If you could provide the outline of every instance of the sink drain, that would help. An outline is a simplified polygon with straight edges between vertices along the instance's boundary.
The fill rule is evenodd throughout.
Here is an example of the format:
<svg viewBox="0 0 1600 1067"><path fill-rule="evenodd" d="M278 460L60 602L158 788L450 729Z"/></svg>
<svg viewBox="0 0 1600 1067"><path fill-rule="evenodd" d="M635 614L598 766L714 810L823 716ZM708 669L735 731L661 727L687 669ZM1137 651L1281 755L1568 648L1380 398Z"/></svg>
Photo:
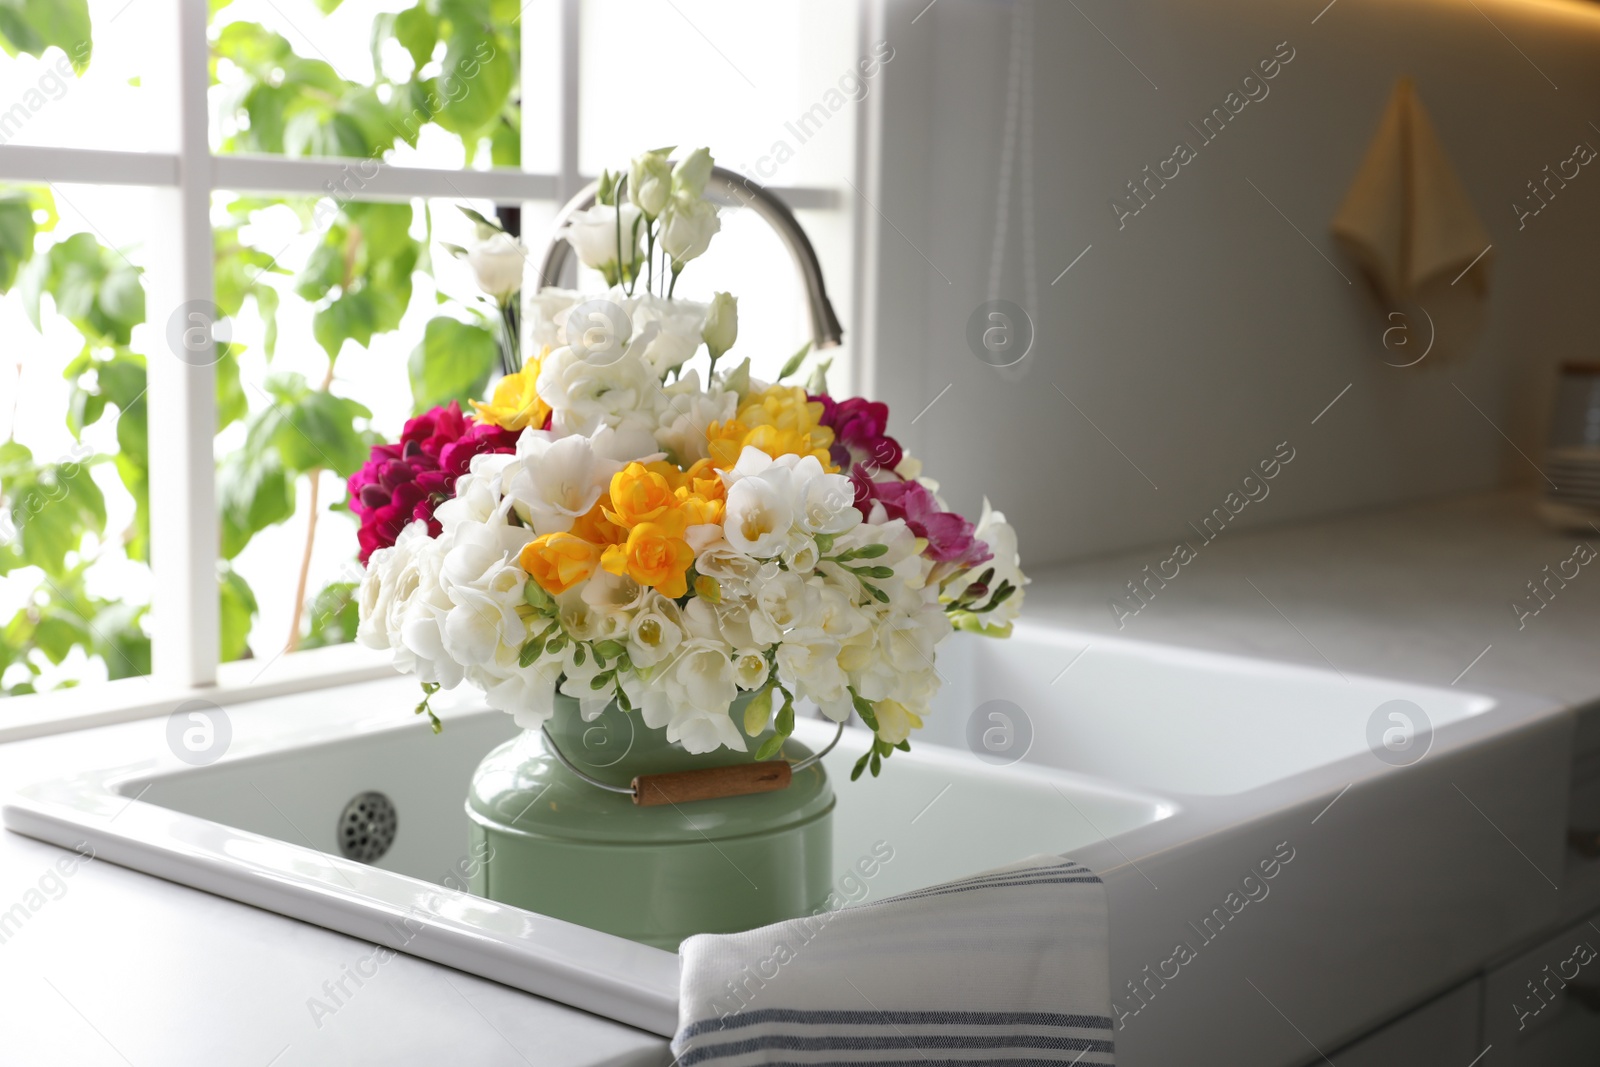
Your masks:
<svg viewBox="0 0 1600 1067"><path fill-rule="evenodd" d="M365 863L375 862L386 854L392 845L397 832L398 819L395 805L385 794L375 791L368 791L357 795L349 801L340 817L337 832L339 850L343 856Z"/></svg>

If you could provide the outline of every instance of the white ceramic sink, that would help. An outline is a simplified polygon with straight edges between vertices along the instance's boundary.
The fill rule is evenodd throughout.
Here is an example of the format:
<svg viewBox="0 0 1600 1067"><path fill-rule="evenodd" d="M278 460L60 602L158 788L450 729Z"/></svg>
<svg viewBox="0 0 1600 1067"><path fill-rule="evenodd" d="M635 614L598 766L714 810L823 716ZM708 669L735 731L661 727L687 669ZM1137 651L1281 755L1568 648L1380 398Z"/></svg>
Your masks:
<svg viewBox="0 0 1600 1067"><path fill-rule="evenodd" d="M5 807L7 826L61 844L89 841L100 857L410 952L666 1035L676 1024L677 956L464 893L472 858L463 804L470 775L484 754L516 731L508 715L468 705L447 713L444 733L435 736L409 712L416 699L414 682L400 680L229 709L230 718L318 700L329 704L331 715L312 731L302 727L234 748L210 766L192 767L167 758L36 786ZM851 765L866 745L866 734L851 728L825 762L839 798L834 818L835 888L848 901L875 899L957 878L1031 854L1071 852L1173 814L1175 806L1153 795L1050 768L994 766L938 746L896 755L882 778L848 782ZM339 857L336 836L339 817L353 796L372 790L385 794L397 807L399 828L389 852L370 866ZM832 724L803 720L796 725L799 739L818 749L834 734ZM884 843L893 855L867 880L855 869L862 858L884 855Z"/></svg>
<svg viewBox="0 0 1600 1067"><path fill-rule="evenodd" d="M1117 1033L1119 1063L1181 1063L1204 1039L1208 1062L1291 1066L1377 1023L1513 940L1555 904L1541 872L1559 869L1569 718L1547 702L1402 683L1022 625L1008 643L957 636L940 653L946 689L916 751L895 755L881 779L847 780L865 737L850 730L827 764L839 797L835 823L836 886L847 899L878 899L1037 853L1068 853L1105 875L1111 911L1113 991L1122 1006L1142 1004ZM240 742L210 767L189 767L170 756L29 788L3 808L10 829L68 846L87 839L102 858L396 948L665 1035L676 1023L677 956L465 893L465 784L479 758L514 729L506 716L465 705L448 712L440 737L411 715L415 685L399 679L229 707ZM1207 977L1179 978L1139 1002L1128 991L1280 845L1295 850L1265 902L1240 915L1223 946L1203 949ZM368 789L386 793L400 812L392 851L370 867L336 855L335 823L349 798ZM1413 767L1390 766L1369 749L1372 713L1395 699L1411 702L1433 726L1417 740L1428 755ZM848 873L881 840L895 855L870 881ZM1269 989L1297 1028L1283 1027L1245 981ZM802 719L800 739L820 747L832 728ZM1267 1011L1248 1026L1218 1027L1217 1018Z"/></svg>
<svg viewBox="0 0 1600 1067"><path fill-rule="evenodd" d="M1443 727L1496 708L1497 699L1481 694L1109 638L1019 624L1011 641L951 640L940 653L939 667L946 680L927 730L928 738L961 748L968 716L991 700L1009 702L1029 719L1035 736L1026 761L1177 794L1208 796L1241 793L1370 751L1367 725L1374 712L1391 700L1413 703L1434 727ZM1413 715L1417 745L1428 744L1425 723ZM1395 728L1384 713L1383 730Z"/></svg>

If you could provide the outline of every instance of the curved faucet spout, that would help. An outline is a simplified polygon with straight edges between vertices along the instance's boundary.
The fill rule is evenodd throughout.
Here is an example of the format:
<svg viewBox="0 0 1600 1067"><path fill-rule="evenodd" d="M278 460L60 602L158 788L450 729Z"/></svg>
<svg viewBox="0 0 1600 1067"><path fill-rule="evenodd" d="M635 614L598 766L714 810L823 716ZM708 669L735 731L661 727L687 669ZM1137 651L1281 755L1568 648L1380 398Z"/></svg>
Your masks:
<svg viewBox="0 0 1600 1067"><path fill-rule="evenodd" d="M706 188L713 198L725 204L746 207L754 211L776 232L793 259L805 290L813 344L818 349L835 347L841 343L843 331L827 295L819 262L811 243L790 209L774 193L743 175L719 166L714 167ZM558 284L572 251L566 240L553 236L540 265L540 276L548 284ZM551 233L558 233L573 213L593 207L599 183L591 182L568 202L557 215Z"/></svg>

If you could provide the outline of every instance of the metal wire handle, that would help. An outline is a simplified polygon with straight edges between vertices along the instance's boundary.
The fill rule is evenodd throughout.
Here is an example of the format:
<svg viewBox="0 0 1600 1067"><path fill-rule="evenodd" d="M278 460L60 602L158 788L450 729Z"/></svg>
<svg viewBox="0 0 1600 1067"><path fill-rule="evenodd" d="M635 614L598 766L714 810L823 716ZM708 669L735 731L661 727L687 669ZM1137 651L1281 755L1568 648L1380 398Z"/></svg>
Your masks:
<svg viewBox="0 0 1600 1067"><path fill-rule="evenodd" d="M542 725L541 730L546 746L562 765L581 780L597 788L620 795L635 796L635 789L630 786L617 786L598 779L578 768L560 749L546 726ZM834 737L825 748L800 761L789 761L791 773L797 773L812 766L833 750L842 737L844 723L839 723Z"/></svg>

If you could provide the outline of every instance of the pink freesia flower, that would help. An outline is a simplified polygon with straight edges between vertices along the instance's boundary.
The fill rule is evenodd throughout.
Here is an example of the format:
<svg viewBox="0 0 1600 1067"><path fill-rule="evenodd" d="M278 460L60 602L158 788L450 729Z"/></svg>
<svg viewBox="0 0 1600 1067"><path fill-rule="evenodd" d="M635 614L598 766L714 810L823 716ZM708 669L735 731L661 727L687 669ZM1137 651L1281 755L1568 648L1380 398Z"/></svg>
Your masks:
<svg viewBox="0 0 1600 1067"><path fill-rule="evenodd" d="M392 546L402 529L413 520L425 520L433 537L442 531L433 514L439 504L453 497L456 480L467 471L473 456L481 453L514 453L518 434L492 424L476 422L463 414L455 401L408 420L399 443L375 446L367 463L348 480L349 507L361 522L358 532L359 558L364 565L375 549Z"/></svg>
<svg viewBox="0 0 1600 1067"><path fill-rule="evenodd" d="M891 480L880 482L856 482L858 495L864 486L870 495L868 511L872 501L882 504L890 519L903 519L914 533L929 543L923 555L937 562L955 563L958 569L969 568L992 558L992 552L987 544L976 538L974 525L959 514L942 510L932 493L919 482L907 480Z"/></svg>
<svg viewBox="0 0 1600 1067"><path fill-rule="evenodd" d="M834 439L829 456L842 473L851 475L858 480L875 478L880 472L892 472L902 460L903 452L899 443L887 435L888 409L886 404L854 397L840 402L826 396L810 396L809 400L822 402L824 409L820 422L834 430Z"/></svg>

